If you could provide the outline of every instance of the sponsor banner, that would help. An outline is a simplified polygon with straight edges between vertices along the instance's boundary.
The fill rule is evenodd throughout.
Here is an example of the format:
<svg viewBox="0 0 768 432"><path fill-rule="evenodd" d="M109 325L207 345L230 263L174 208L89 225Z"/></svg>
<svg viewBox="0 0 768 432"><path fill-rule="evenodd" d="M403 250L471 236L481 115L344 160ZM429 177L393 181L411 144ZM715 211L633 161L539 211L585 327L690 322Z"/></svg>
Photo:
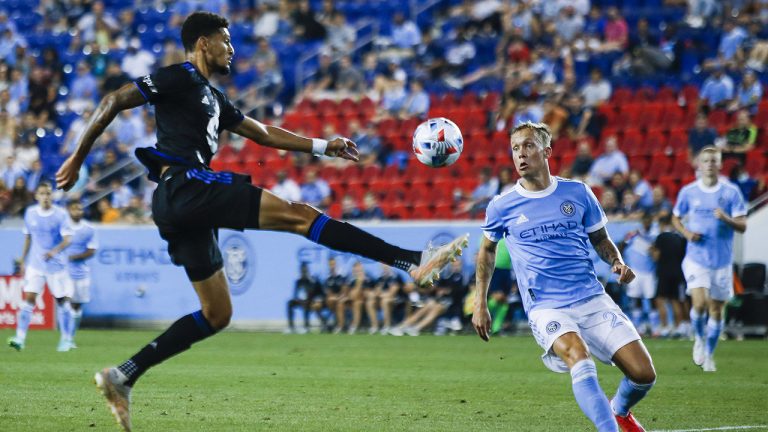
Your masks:
<svg viewBox="0 0 768 432"><path fill-rule="evenodd" d="M17 312L23 300L23 295L22 291L24 283L23 278L19 276L10 275L6 276L0 276L0 328L15 328L17 321ZM55 329L55 302L46 284L43 294L38 296L32 318L30 329Z"/></svg>
<svg viewBox="0 0 768 432"><path fill-rule="evenodd" d="M155 226L96 226L100 248L89 262L92 270L91 302L84 306L85 317L125 319L172 320L200 309L199 301L183 269L172 264L167 252L167 244L160 237ZM380 264L349 254L341 254L311 242L304 237L283 233L264 231L241 231L219 230L219 243L233 300L234 312L233 320L277 320L285 318L285 303L291 297L301 261L309 264L311 273L321 278L326 277L328 257L334 256L341 274L349 274L355 261L361 260L370 276L375 277L380 273ZM438 245L446 243L457 236L467 232L471 234L470 245L463 258L468 272L472 270L482 234L479 221L446 223L432 222L395 223L391 222L359 224L360 227L389 242L404 248L421 250L431 243ZM0 272L11 272L12 259L21 251L23 240L20 230L0 229L0 242L5 245L0 251ZM640 224L609 224L610 235L617 240L626 233ZM599 275L606 275L609 271L607 264L599 264L596 269Z"/></svg>

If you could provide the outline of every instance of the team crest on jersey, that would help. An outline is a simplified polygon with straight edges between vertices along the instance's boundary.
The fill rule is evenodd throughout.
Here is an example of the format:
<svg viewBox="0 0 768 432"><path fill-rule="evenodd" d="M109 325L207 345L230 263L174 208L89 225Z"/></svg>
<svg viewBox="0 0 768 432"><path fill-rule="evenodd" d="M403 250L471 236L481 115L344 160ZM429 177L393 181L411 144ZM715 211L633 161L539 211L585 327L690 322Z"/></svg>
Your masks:
<svg viewBox="0 0 768 432"><path fill-rule="evenodd" d="M222 242L221 250L223 254L224 268L225 274L229 282L232 295L239 295L244 293L250 288L255 272L255 257L252 249L246 237L240 234L232 234Z"/></svg>
<svg viewBox="0 0 768 432"><path fill-rule="evenodd" d="M573 203L569 201L564 201L560 206L560 212L566 216L572 216L575 212L575 207Z"/></svg>
<svg viewBox="0 0 768 432"><path fill-rule="evenodd" d="M546 330L548 334L553 334L557 332L560 328L561 326L559 322L555 321L550 321L546 326Z"/></svg>

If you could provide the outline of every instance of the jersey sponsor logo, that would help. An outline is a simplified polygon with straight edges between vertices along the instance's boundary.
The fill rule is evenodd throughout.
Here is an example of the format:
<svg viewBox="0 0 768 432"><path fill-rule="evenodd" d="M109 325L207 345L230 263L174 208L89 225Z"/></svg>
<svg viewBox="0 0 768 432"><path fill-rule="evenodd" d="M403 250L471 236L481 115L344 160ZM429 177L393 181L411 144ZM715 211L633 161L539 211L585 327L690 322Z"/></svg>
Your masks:
<svg viewBox="0 0 768 432"><path fill-rule="evenodd" d="M574 215L575 211L575 207L573 203L569 201L564 201L560 206L560 210L563 215L570 217Z"/></svg>
<svg viewBox="0 0 768 432"><path fill-rule="evenodd" d="M206 105L210 105L210 104L206 96L204 95L203 94L201 102Z"/></svg>
<svg viewBox="0 0 768 432"><path fill-rule="evenodd" d="M566 222L561 222L546 224L520 231L519 236L521 239L526 240L545 241L554 238L562 238L567 237L570 230L576 229L578 224L574 221L564 221Z"/></svg>
<svg viewBox="0 0 768 432"><path fill-rule="evenodd" d="M546 326L546 330L549 335L556 333L559 330L561 326L559 322L555 321L550 321Z"/></svg>
<svg viewBox="0 0 768 432"><path fill-rule="evenodd" d="M149 75L142 77L142 81L146 84L150 91L154 93L158 93L157 89L150 76Z"/></svg>
<svg viewBox="0 0 768 432"><path fill-rule="evenodd" d="M522 214L517 218L516 223L516 225L519 225L529 221L529 219L523 214Z"/></svg>
<svg viewBox="0 0 768 432"><path fill-rule="evenodd" d="M232 295L239 295L244 293L250 288L255 272L255 256L252 248L246 237L240 234L230 234L222 243L222 248L225 274L229 282Z"/></svg>

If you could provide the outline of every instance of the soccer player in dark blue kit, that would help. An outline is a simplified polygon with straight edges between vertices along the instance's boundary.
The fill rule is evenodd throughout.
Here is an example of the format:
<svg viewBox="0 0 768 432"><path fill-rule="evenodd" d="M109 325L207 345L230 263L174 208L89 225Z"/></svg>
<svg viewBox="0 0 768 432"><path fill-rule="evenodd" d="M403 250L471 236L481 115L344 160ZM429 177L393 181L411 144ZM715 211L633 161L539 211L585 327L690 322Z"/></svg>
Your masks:
<svg viewBox="0 0 768 432"><path fill-rule="evenodd" d="M180 31L187 61L160 69L155 73L138 79L105 96L91 117L74 153L63 163L56 176L58 187L68 190L78 180L78 172L95 141L119 112L149 103L154 105L157 127L157 147L137 149L136 155L149 171L149 178L159 183L152 200L153 217L162 238L168 242L168 251L174 264L183 266L200 300L202 309L178 319L165 332L117 367L106 368L96 374L95 379L120 425L127 431L131 430L130 407L130 392L137 379L149 368L189 348L194 343L213 335L228 325L232 314L232 304L216 238L218 228L285 231L305 236L315 242L333 249L356 254L405 270L421 285L431 285L443 267L458 255L467 244L467 234L441 247L419 251L400 249L349 224L333 220L308 204L282 200L268 191L252 185L248 176L234 173L211 171L209 164L218 147L218 134L225 129L269 147L336 157L358 161L356 144L344 137L328 141L302 137L277 127L267 126L242 114L208 79L214 73L229 74L233 52L226 18L207 12L196 12L187 17Z"/></svg>

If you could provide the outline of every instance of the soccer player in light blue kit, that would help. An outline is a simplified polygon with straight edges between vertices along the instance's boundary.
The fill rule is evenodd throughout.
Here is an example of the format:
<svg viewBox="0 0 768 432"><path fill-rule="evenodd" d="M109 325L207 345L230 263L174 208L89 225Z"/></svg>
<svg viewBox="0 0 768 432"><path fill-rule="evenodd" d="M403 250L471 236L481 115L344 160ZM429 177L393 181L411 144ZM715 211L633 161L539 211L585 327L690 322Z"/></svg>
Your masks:
<svg viewBox="0 0 768 432"><path fill-rule="evenodd" d="M491 320L487 305L487 293L495 259L496 243L502 240L506 241L529 322L537 342L544 350L543 361L550 370L562 373L570 371L574 396L582 410L600 432L617 432L619 425L626 432L645 431L629 410L643 398L655 383L656 373L650 356L631 322L605 292L604 288L596 278L594 266L589 256L589 243L619 277L619 282L628 283L634 279L634 272L625 265L617 248L608 235L605 227L607 219L591 189L583 183L551 176L547 161L552 153L550 130L545 124L526 122L514 128L511 135L512 158L521 179L514 188L494 198L487 207L483 241L478 254L476 275L477 284L473 325L481 338L488 341ZM625 376L611 402L599 386L593 355L603 362L616 364Z"/></svg>
<svg viewBox="0 0 768 432"><path fill-rule="evenodd" d="M90 269L87 260L94 256L98 245L94 227L83 219L83 208L79 200L73 199L66 204L70 219L69 228L72 234L71 242L66 251L68 261L67 265L71 292L71 303L73 311L73 325L71 333L70 348L76 348L74 336L79 326L82 316L82 304L90 302L90 294L91 280Z"/></svg>
<svg viewBox="0 0 768 432"><path fill-rule="evenodd" d="M649 326L652 334L656 336L660 336L660 326L659 313L654 307L652 302L656 295L656 286L655 263L651 255L651 248L658 233L653 226L653 215L649 213L644 213L641 220L641 229L630 232L618 246L626 262L633 269L636 278L626 286L627 296L632 299L631 314L632 321L638 331L643 332L642 328ZM645 314L647 321L643 319Z"/></svg>
<svg viewBox="0 0 768 432"><path fill-rule="evenodd" d="M745 232L747 211L743 197L738 187L727 181L719 178L722 156L718 148L709 146L702 149L698 156L699 179L685 186L680 190L673 212L673 225L688 241L685 258L682 265L687 284L687 292L693 301L690 316L695 335L692 360L706 372L717 371L713 355L723 326L723 311L725 304L733 295L733 275L732 271L734 231ZM707 310L709 317L705 324ZM685 224L681 220L687 216Z"/></svg>
<svg viewBox="0 0 768 432"><path fill-rule="evenodd" d="M51 293L58 303L57 318L61 334L58 351L68 351L73 322L68 279L62 252L68 245L72 235L68 230L67 215L65 210L52 204L52 187L49 183L41 182L36 189L35 198L38 204L30 207L25 211L23 233L26 235L20 262L24 276L24 300L21 305L17 317L16 335L8 339L8 345L18 351L24 349L27 332L32 320L34 306L38 296L42 293L46 282Z"/></svg>

